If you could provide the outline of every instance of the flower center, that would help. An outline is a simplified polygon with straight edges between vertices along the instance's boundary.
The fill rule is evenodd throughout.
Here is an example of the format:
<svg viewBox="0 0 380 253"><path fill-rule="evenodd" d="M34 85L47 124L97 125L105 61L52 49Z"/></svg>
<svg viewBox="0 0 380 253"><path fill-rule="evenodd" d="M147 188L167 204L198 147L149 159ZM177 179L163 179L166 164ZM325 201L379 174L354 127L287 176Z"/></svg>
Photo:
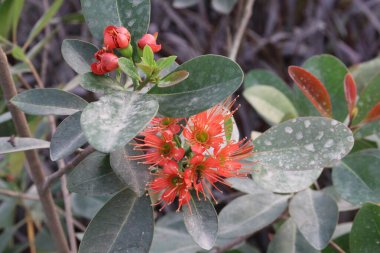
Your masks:
<svg viewBox="0 0 380 253"><path fill-rule="evenodd" d="M172 178L171 181L172 185L176 186L177 185L182 183L182 179L180 177L176 176Z"/></svg>
<svg viewBox="0 0 380 253"><path fill-rule="evenodd" d="M171 152L171 145L169 143L165 143L165 145L164 143L161 149L162 154L167 155Z"/></svg>
<svg viewBox="0 0 380 253"><path fill-rule="evenodd" d="M162 125L167 126L171 124L171 119L169 118L164 118L162 121Z"/></svg>
<svg viewBox="0 0 380 253"><path fill-rule="evenodd" d="M198 142L202 143L206 143L208 141L209 137L208 133L204 131L200 131L202 132L197 132L195 136L195 138Z"/></svg>

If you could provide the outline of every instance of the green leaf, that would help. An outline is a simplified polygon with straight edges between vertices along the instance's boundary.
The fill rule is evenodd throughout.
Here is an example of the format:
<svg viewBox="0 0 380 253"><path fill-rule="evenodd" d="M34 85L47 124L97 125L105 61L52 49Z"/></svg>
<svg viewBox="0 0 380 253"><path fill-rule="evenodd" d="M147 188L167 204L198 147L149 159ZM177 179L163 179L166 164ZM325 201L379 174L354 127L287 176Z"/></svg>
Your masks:
<svg viewBox="0 0 380 253"><path fill-rule="evenodd" d="M155 96L159 102L160 106L159 112L164 116L173 117L187 117L208 109L229 96L240 86L243 78L243 73L240 67L234 62L226 57L214 55L205 55L193 59L178 67L175 71L184 70L189 71L189 77L177 85L163 88L157 87L152 88L149 93Z"/></svg>
<svg viewBox="0 0 380 253"><path fill-rule="evenodd" d="M106 93L111 93L117 91L122 91L124 90L122 86L117 81L110 77L106 76L94 75L96 74L90 73L86 73L80 76L80 85L85 89L94 92L103 94Z"/></svg>
<svg viewBox="0 0 380 253"><path fill-rule="evenodd" d="M143 51L143 55L142 59L144 63L150 66L156 66L156 64L154 58L154 54L150 46L148 46L148 45L144 47Z"/></svg>
<svg viewBox="0 0 380 253"><path fill-rule="evenodd" d="M89 104L83 111L81 119L81 126L90 144L98 150L107 153L116 150L116 149L125 145L140 132L141 132L156 114L158 109L158 104L151 96L132 92L125 92L123 93L116 93L101 97L99 101Z"/></svg>
<svg viewBox="0 0 380 253"><path fill-rule="evenodd" d="M28 138L8 137L0 137L0 154L4 154L9 153L23 151L37 149L42 149L49 148L50 144L48 141L32 138Z"/></svg>
<svg viewBox="0 0 380 253"><path fill-rule="evenodd" d="M334 200L322 192L313 191L309 189L298 193L293 197L289 205L289 212L293 220L296 224L299 230L309 243L315 248L321 250L327 246L334 232L338 219L338 208Z"/></svg>
<svg viewBox="0 0 380 253"><path fill-rule="evenodd" d="M267 70L261 69L256 69L258 70L253 70L247 73L245 77L244 84L244 88L247 89L255 85L266 85L271 86L282 92L290 101L292 101L294 97L292 90L282 79L273 72Z"/></svg>
<svg viewBox="0 0 380 253"><path fill-rule="evenodd" d="M255 85L243 91L243 96L268 123L272 125L277 124L284 120L297 117L298 116L297 112L292 103L282 92L273 87L265 85Z"/></svg>
<svg viewBox="0 0 380 253"><path fill-rule="evenodd" d="M1 216L0 217L0 228L3 229L7 228L12 226L14 221L16 208L17 208L17 199L13 198L7 198L1 200L0 209Z"/></svg>
<svg viewBox="0 0 380 253"><path fill-rule="evenodd" d="M0 3L0 23L2 24L0 27L0 36L7 38L11 29L12 25L12 14L13 5L15 1L13 0L6 0L1 2Z"/></svg>
<svg viewBox="0 0 380 253"><path fill-rule="evenodd" d="M212 7L217 11L223 14L229 14L233 9L237 2L237 0L212 0Z"/></svg>
<svg viewBox="0 0 380 253"><path fill-rule="evenodd" d="M348 202L341 198L339 194L336 190L334 186L328 186L323 189L323 192L330 196L333 200L334 199L338 206L339 212L348 211L356 210L360 208L360 206L356 205L354 205Z"/></svg>
<svg viewBox="0 0 380 253"><path fill-rule="evenodd" d="M359 97L359 99L357 103L358 113L354 119L352 124L357 124L364 119L372 108L374 106L380 101L380 72L379 74L375 76L362 92Z"/></svg>
<svg viewBox="0 0 380 253"><path fill-rule="evenodd" d="M350 247L351 253L369 253L380 252L380 208L377 204L367 203L363 205L363 206L357 214L354 220L354 222L350 236Z"/></svg>
<svg viewBox="0 0 380 253"><path fill-rule="evenodd" d="M143 196L146 190L146 185L150 178L149 165L145 165L138 161L131 158L135 156L144 154L140 151L134 150L134 140L123 147L118 148L110 154L110 160L111 166L116 175L118 175L121 180L126 186L128 188L134 192L139 196Z"/></svg>
<svg viewBox="0 0 380 253"><path fill-rule="evenodd" d="M105 205L96 215L89 225L85 233L79 249L79 253L127 252L148 252L153 238L153 212L150 201L148 196L139 197L130 190L125 190L120 192L111 199Z"/></svg>
<svg viewBox="0 0 380 253"><path fill-rule="evenodd" d="M111 25L126 27L130 32L132 36L132 40L136 42L147 32L150 22L151 5L150 0L138 0L140 1L132 0L81 0L82 11L86 21L94 37L103 41L103 32L106 26Z"/></svg>
<svg viewBox="0 0 380 253"><path fill-rule="evenodd" d="M195 5L200 1L198 0L174 0L173 3L173 7L176 8L180 9L185 8L187 8Z"/></svg>
<svg viewBox="0 0 380 253"><path fill-rule="evenodd" d="M353 204L362 204L366 202L380 202L380 172L379 168L380 160L380 149L370 149L361 151L351 154L343 159L338 165L333 168L333 173L332 175L334 186L342 198Z"/></svg>
<svg viewBox="0 0 380 253"><path fill-rule="evenodd" d="M25 91L12 98L11 102L21 110L26 113L34 115L70 115L75 113L84 109L88 103L80 97L71 93L67 92L58 89L48 88L43 89L34 89Z"/></svg>
<svg viewBox="0 0 380 253"><path fill-rule="evenodd" d="M219 215L219 237L224 238L234 238L251 234L261 229L270 224L286 209L288 196L283 196L270 193L259 193L255 195L246 195L238 198L229 203L226 207L223 208Z"/></svg>
<svg viewBox="0 0 380 253"><path fill-rule="evenodd" d="M27 61L27 57L24 52L23 49L16 45L12 49L12 56L16 59L20 61L25 62Z"/></svg>
<svg viewBox="0 0 380 253"><path fill-rule="evenodd" d="M126 74L133 79L139 81L141 81L141 78L133 62L130 60L126 58L122 57L123 58L119 58L118 62L119 64L119 68Z"/></svg>
<svg viewBox="0 0 380 253"><path fill-rule="evenodd" d="M163 69L169 68L173 64L174 64L177 57L178 56L168 56L170 57L166 57L158 59L156 63L157 63L157 67L162 70Z"/></svg>
<svg viewBox="0 0 380 253"><path fill-rule="evenodd" d="M167 87L173 86L183 81L189 77L189 72L188 72L184 70L179 70L181 71L176 71L169 74L159 81L158 87L162 88Z"/></svg>
<svg viewBox="0 0 380 253"><path fill-rule="evenodd" d="M373 79L376 75L380 74L379 68L380 70L380 56L369 61L361 63L357 65L356 65L352 68L352 72L354 76L357 86L358 92L360 93Z"/></svg>
<svg viewBox="0 0 380 253"><path fill-rule="evenodd" d="M91 220L96 214L104 205L106 201L105 201L104 197L100 198L101 197L94 197L84 196L74 193L72 195L71 193L72 200L71 198L72 202L73 214L78 217L83 217Z"/></svg>
<svg viewBox="0 0 380 253"><path fill-rule="evenodd" d="M60 8L64 1L62 0L55 0L48 10L44 13L34 26L30 32L27 40L25 44L29 44L33 41L35 37L37 37L40 33L48 24L51 20L56 14Z"/></svg>
<svg viewBox="0 0 380 253"><path fill-rule="evenodd" d="M97 47L90 43L78 40L71 39L67 39L62 42L61 49L62 55L67 64L76 72L79 74L83 74L91 71L91 66L90 68L91 63L95 61L94 54L98 51Z"/></svg>
<svg viewBox="0 0 380 253"><path fill-rule="evenodd" d="M294 171L312 170L332 166L346 155L351 149L354 143L354 139L350 130L343 124L335 120L319 117L305 117L287 121L269 129L254 140L254 155L249 160L273 173L277 170Z"/></svg>
<svg viewBox="0 0 380 253"><path fill-rule="evenodd" d="M267 253L316 253L320 252L312 247L306 240L298 230L295 223L290 218L281 226L279 230L276 234L271 242L270 242Z"/></svg>
<svg viewBox="0 0 380 253"><path fill-rule="evenodd" d="M224 121L224 126L225 136L227 141L230 141L232 136L233 131L235 122L234 123L233 117L230 117L230 118Z"/></svg>
<svg viewBox="0 0 380 253"><path fill-rule="evenodd" d="M68 188L71 192L75 192L87 196L102 195L104 196L111 195L125 188L125 186L114 172L110 166L109 156L105 154L98 152L94 152L88 156L74 168L74 169L68 176Z"/></svg>
<svg viewBox="0 0 380 253"><path fill-rule="evenodd" d="M366 124L354 132L355 138L364 138L369 136L374 135L380 136L380 120L379 120Z"/></svg>
<svg viewBox="0 0 380 253"><path fill-rule="evenodd" d="M269 190L273 192L282 193L290 193L297 192L303 190L307 188L317 180L321 174L323 170L322 168L317 168L309 170L301 171L275 170L267 169L259 163L255 167L255 172L251 174L254 181L260 186L265 189Z"/></svg>
<svg viewBox="0 0 380 253"><path fill-rule="evenodd" d="M190 234L195 242L204 249L209 250L214 246L217 237L218 229L218 219L217 214L212 203L208 200L199 200L194 194L189 202L190 208L188 205L184 205L183 209L184 217L184 221L187 229Z"/></svg>
<svg viewBox="0 0 380 253"><path fill-rule="evenodd" d="M82 146L88 142L81 128L80 123L81 112L78 112L69 116L62 121L57 128L51 140L50 151L50 157L52 161L56 161L65 157L73 153Z"/></svg>
<svg viewBox="0 0 380 253"><path fill-rule="evenodd" d="M271 193L270 191L266 190L261 187L255 182L251 179L247 177L248 178L228 178L227 181L231 186L231 187L244 193L254 195L262 193Z"/></svg>
<svg viewBox="0 0 380 253"><path fill-rule="evenodd" d="M345 65L340 60L335 57L331 55L323 54L325 55L319 55L309 58L302 66L313 74L323 83L327 90L330 95L332 104L333 112L333 117L340 121L344 121L348 113L345 99L344 90L344 78L348 71Z"/></svg>

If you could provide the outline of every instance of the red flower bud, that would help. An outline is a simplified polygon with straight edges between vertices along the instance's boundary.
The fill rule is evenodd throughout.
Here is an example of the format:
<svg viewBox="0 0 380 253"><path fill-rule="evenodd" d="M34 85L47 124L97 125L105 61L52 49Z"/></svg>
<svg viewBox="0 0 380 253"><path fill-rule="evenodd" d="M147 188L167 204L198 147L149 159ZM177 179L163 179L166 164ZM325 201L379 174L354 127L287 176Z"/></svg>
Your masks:
<svg viewBox="0 0 380 253"><path fill-rule="evenodd" d="M99 75L103 75L114 70L118 68L118 57L114 54L113 54L102 49L95 53L95 58L99 61L91 64L91 69L94 74Z"/></svg>
<svg viewBox="0 0 380 253"><path fill-rule="evenodd" d="M104 44L107 49L110 50L117 48L124 48L128 47L129 44L131 39L131 36L129 32L125 27L107 26L104 31Z"/></svg>
<svg viewBox="0 0 380 253"><path fill-rule="evenodd" d="M151 46L152 51L155 53L159 52L161 49L161 45L156 43L158 42L156 41L158 34L157 32L153 34L155 35L147 34L143 35L143 36L138 42L138 46L140 49L144 49L144 48L147 44L150 48Z"/></svg>

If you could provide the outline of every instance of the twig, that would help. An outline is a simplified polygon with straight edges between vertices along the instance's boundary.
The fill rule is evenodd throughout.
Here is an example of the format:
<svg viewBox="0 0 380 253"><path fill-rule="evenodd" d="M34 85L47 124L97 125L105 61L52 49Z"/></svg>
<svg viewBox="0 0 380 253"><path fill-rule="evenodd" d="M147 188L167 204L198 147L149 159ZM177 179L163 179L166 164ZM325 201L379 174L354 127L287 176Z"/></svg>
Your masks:
<svg viewBox="0 0 380 253"><path fill-rule="evenodd" d="M31 178L35 184L45 213L47 225L49 227L58 252L66 253L69 252L68 246L59 217L55 209L54 201L50 191L44 189L45 181L45 177L40 159L36 150L28 150L30 151L25 151L25 153L29 168L29 173ZM3 89L4 98L7 103L10 112L17 132L20 137L30 137L32 136L24 113L17 109L10 101L17 93L17 91L10 72L7 58L3 50L0 48L0 82Z"/></svg>
<svg viewBox="0 0 380 253"><path fill-rule="evenodd" d="M0 195L3 195L13 197L25 199L31 200L35 200L39 201L39 197L35 195L26 194L21 192L17 192L6 189L0 189Z"/></svg>
<svg viewBox="0 0 380 253"><path fill-rule="evenodd" d="M91 153L95 151L95 150L93 147L89 146L87 147L63 168L59 168L56 172L53 173L48 176L47 177L44 187L45 190L49 189L50 186L63 175L68 172L72 169L77 165Z"/></svg>
<svg viewBox="0 0 380 253"><path fill-rule="evenodd" d="M251 18L253 6L255 2L255 0L247 0L243 16L238 30L236 34L229 54L229 58L233 60L236 60L237 54L239 50L242 40L244 34L248 24L250 18Z"/></svg>
<svg viewBox="0 0 380 253"><path fill-rule="evenodd" d="M330 241L329 244L339 253L346 253L341 247L334 242L332 241Z"/></svg>

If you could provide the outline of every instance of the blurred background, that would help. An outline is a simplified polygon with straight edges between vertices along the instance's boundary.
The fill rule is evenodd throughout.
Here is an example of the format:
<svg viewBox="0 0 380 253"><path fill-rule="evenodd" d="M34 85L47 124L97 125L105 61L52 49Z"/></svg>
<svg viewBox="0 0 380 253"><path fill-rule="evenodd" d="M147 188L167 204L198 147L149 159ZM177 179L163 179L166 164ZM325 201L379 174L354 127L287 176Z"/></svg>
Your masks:
<svg viewBox="0 0 380 253"><path fill-rule="evenodd" d="M273 71L290 83L287 69L289 65L300 65L309 57L319 54L331 54L342 60L348 67L374 58L378 55L380 47L380 0L256 0L236 57L237 61L246 73L253 69L261 68ZM91 42L98 46L103 43L93 39L81 14L80 0L0 0L0 45L8 54L14 76L20 90L31 87L37 87L39 82L43 82L46 87L60 87L85 97L89 101L94 100L95 96L78 86L76 75L64 61L60 50L63 39L73 38ZM161 56L177 55L178 63L182 63L196 56L209 53L231 56L231 49L246 10L246 0L152 0L152 17L149 33L159 32L158 42L162 44ZM24 161L23 154L17 153L1 160L0 184L18 179L21 183L21 191L26 191L30 182L22 171ZM242 136L250 136L252 130L263 131L269 127L240 95L238 102L242 105L236 115L236 120ZM7 235L13 236L12 232L5 229L7 223L11 222L16 206L12 199L5 198L0 206L0 241ZM91 218L96 210L87 208L101 205L104 200L84 200L76 195L73 200L74 213L87 214L83 218ZM26 211L17 209L17 216L31 217L36 225L43 220L41 208L32 199L23 202ZM38 138L47 133L47 122L31 117L31 125ZM265 249L268 242L267 230L255 235L254 239L261 243L260 248ZM0 132L2 136L11 136L14 132L12 124L0 124ZM27 252L27 245L21 244L9 251L0 243L0 252ZM48 234L43 230L38 240L45 241L44 247L49 248ZM239 194L233 191L224 195L224 202L228 202ZM25 233L16 234L17 241L26 242ZM53 169L55 164L48 161L49 154L47 150L45 162ZM35 196L35 188L29 188L27 197ZM0 123L9 120L9 116L1 114ZM83 224L77 221L77 231L84 230ZM1 102L0 107L1 113L5 111L5 104ZM25 223L17 223L17 229ZM240 89L236 95L242 94Z"/></svg>

